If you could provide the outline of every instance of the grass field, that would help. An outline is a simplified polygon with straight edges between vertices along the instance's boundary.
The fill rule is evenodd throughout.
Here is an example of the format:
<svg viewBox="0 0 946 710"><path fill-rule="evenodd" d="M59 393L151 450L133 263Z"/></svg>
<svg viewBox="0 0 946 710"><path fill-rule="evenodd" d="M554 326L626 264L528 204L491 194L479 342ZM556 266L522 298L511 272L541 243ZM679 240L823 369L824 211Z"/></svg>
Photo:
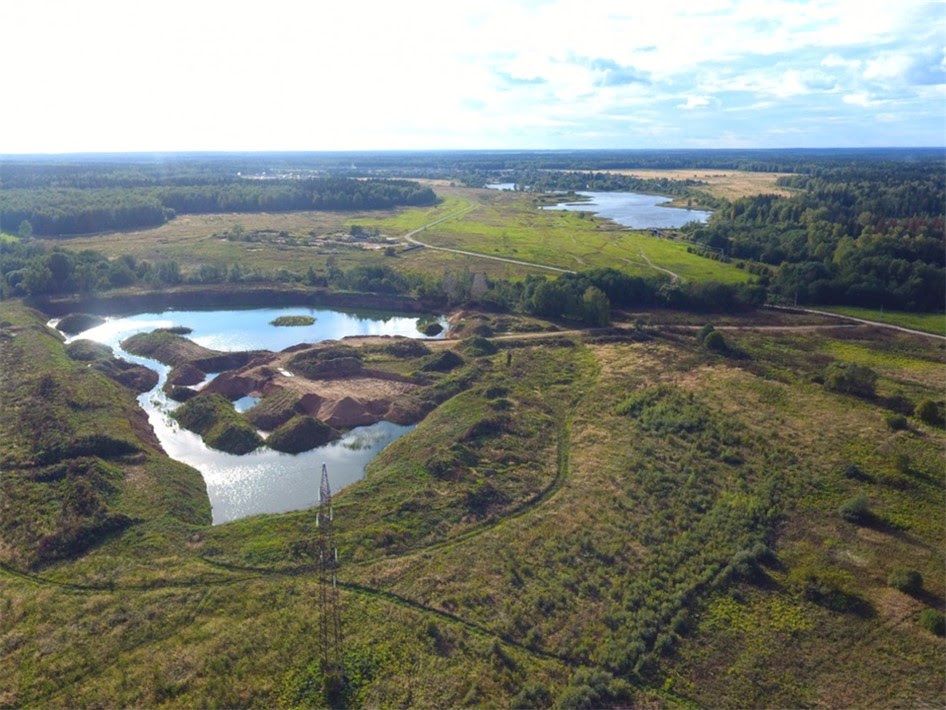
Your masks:
<svg viewBox="0 0 946 710"><path fill-rule="evenodd" d="M432 245L576 270L608 266L641 275L671 272L684 280L715 280L728 283L746 282L750 275L730 265L688 253L685 244L637 232L625 231L581 213L541 211L529 196L501 192L437 186L443 201L436 207L360 214L319 212L256 214L185 215L155 229L79 237L48 242L76 250L95 249L113 258L127 254L154 263L166 260L178 261L186 272L206 263L225 270L235 264L248 265L266 275L285 271L303 275L310 266L322 271L331 255L342 269L358 264L383 262L389 265L439 277L446 271L468 269L496 277L519 278L530 272L529 267L514 267L492 260L422 249L411 251L395 260L374 252L351 247L320 248L304 244L313 236L348 231L352 225L378 228L384 236L399 237L448 216L460 213L417 234L417 239ZM222 237L236 227L246 233L265 232L270 236L252 241L230 240ZM549 273L537 268L534 273Z"/></svg>
<svg viewBox="0 0 946 710"><path fill-rule="evenodd" d="M841 314L863 319L885 323L939 335L946 335L946 315L939 313L914 313L843 306L818 306L818 310Z"/></svg>
<svg viewBox="0 0 946 710"><path fill-rule="evenodd" d="M918 623L920 612L945 604L942 456L946 433L911 417L905 430L887 426L889 397L942 398L946 354L927 339L865 327L814 332L726 330L729 357L700 348L691 332L643 327L642 331L494 340L497 351L457 342L462 364L427 381L427 393L441 404L417 427L374 461L365 480L335 494L347 706L549 706L879 707L936 705L944 694L945 644ZM193 501L195 492L161 478L171 461L139 454L103 458L113 491L107 505L132 513L135 523L72 557L31 566L22 549L30 539L4 534L0 556L0 706L322 706L317 579L303 550L315 528L314 511L262 516L213 527L140 505L147 495ZM77 432L94 422L125 437L132 398L63 354L38 315L8 301L0 305L5 379L20 382L28 394L50 373L72 392L66 417ZM15 480L28 497L3 494L3 518L52 524L78 504L76 472L31 462L30 446L18 435L12 459L6 452L4 486ZM868 364L879 372L877 399L828 392L816 378L834 359ZM888 575L902 566L922 574L922 589L908 594L888 585ZM870 512L852 522L840 513L847 500L864 495ZM409 373L421 363L387 361L375 352L372 365ZM102 407L90 407L85 394L96 387L111 394ZM6 400L0 422L12 421Z"/></svg>
<svg viewBox="0 0 946 710"><path fill-rule="evenodd" d="M479 191L476 208L460 217L434 226L418 235L418 239L436 246L459 249L575 270L598 267L610 267L637 274L652 275L666 269L684 280L715 280L727 283L746 282L750 276L734 266L688 253L686 244L635 231L621 230L611 223L578 212L538 210L535 198L528 195L499 191Z"/></svg>

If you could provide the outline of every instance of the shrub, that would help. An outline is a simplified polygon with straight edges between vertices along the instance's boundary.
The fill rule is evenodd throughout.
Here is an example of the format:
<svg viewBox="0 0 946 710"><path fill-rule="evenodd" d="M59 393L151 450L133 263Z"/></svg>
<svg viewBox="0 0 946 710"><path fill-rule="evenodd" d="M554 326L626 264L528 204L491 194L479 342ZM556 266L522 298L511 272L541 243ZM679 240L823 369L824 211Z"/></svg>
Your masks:
<svg viewBox="0 0 946 710"><path fill-rule="evenodd" d="M707 336L716 330L712 324L706 323L700 330L697 335L697 339L698 343L703 344Z"/></svg>
<svg viewBox="0 0 946 710"><path fill-rule="evenodd" d="M825 369L823 377L824 381L824 386L827 390L869 398L874 397L875 393L877 374L869 368L855 363L833 362Z"/></svg>
<svg viewBox="0 0 946 710"><path fill-rule="evenodd" d="M846 521L854 523L864 523L871 519L872 515L870 511L868 498L864 494L860 494L850 499L840 506L839 513Z"/></svg>
<svg viewBox="0 0 946 710"><path fill-rule="evenodd" d="M942 427L946 426L946 413L943 406L939 403L931 400L925 400L917 406L915 412L916 416L923 422L932 426Z"/></svg>
<svg viewBox="0 0 946 710"><path fill-rule="evenodd" d="M729 350L728 345L723 335L718 330L713 330L712 332L708 333L702 342L706 348L712 351L720 353L725 353Z"/></svg>
<svg viewBox="0 0 946 710"><path fill-rule="evenodd" d="M932 609L924 609L919 616L919 622L922 627L928 631L938 636L942 636L946 635L946 616L940 611Z"/></svg>
<svg viewBox="0 0 946 710"><path fill-rule="evenodd" d="M921 574L916 570L904 568L897 568L892 571L888 577L887 582L889 586L908 594L915 594L921 591L923 584L923 579Z"/></svg>
<svg viewBox="0 0 946 710"><path fill-rule="evenodd" d="M514 708L533 710L537 708L546 708L551 707L552 701L552 697L548 689L544 684L536 682L528 684L522 688L517 695L512 698L511 707Z"/></svg>
<svg viewBox="0 0 946 710"><path fill-rule="evenodd" d="M848 463L845 468L843 473L846 478L860 481L873 482L873 477L869 474L865 472L858 466L854 463Z"/></svg>
<svg viewBox="0 0 946 710"><path fill-rule="evenodd" d="M891 430L896 431L906 430L909 426L906 417L900 414L890 414L886 416L886 421L887 425Z"/></svg>

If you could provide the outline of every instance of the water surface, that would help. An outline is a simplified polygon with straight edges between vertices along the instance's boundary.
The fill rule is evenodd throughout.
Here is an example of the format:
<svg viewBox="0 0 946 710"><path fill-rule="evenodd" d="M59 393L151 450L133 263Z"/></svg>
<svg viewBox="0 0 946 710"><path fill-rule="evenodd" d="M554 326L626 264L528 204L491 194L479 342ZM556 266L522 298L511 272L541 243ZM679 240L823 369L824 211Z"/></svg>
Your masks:
<svg viewBox="0 0 946 710"><path fill-rule="evenodd" d="M295 456L263 447L242 457L209 448L197 435L180 427L169 415L179 404L167 398L162 389L170 368L152 359L136 356L122 350L118 343L136 333L177 326L192 328L192 332L184 336L206 347L224 351L255 350L278 351L300 343L311 343L353 335L398 335L421 338L417 317L382 313L360 314L312 308L270 308L249 310L165 311L110 318L104 324L67 339L90 339L111 346L118 356L158 371L159 385L137 398L167 455L192 466L203 474L212 507L214 525L260 513L276 513L308 508L317 503L321 464L327 463L334 491L360 479L368 462L386 445L414 428L383 421L351 430L341 440ZM312 326L278 327L269 323L280 315L310 315L316 319ZM252 397L236 401L235 407L242 412L255 404Z"/></svg>
<svg viewBox="0 0 946 710"><path fill-rule="evenodd" d="M706 222L711 212L663 206L673 200L667 197L629 192L610 192L580 191L576 193L588 199L582 201L565 202L541 208L549 210L587 211L632 229L663 229L678 228L691 221Z"/></svg>

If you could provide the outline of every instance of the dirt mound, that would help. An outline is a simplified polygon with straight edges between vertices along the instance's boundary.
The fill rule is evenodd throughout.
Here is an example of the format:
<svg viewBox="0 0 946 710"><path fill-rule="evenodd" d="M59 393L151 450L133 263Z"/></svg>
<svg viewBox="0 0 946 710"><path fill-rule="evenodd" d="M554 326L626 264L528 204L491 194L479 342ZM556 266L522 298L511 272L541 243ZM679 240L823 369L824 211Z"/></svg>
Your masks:
<svg viewBox="0 0 946 710"><path fill-rule="evenodd" d="M191 386L203 382L206 376L204 372L190 363L186 363L174 368L169 374L167 380L167 386Z"/></svg>
<svg viewBox="0 0 946 710"><path fill-rule="evenodd" d="M320 409L318 418L334 428L350 428L374 423L381 418L371 413L367 404L353 397L347 396L338 400L326 401Z"/></svg>
<svg viewBox="0 0 946 710"><path fill-rule="evenodd" d="M266 382L265 378L259 377L253 372L230 371L222 373L209 383L204 389L208 392L220 394L228 399L233 400L256 393L261 392Z"/></svg>

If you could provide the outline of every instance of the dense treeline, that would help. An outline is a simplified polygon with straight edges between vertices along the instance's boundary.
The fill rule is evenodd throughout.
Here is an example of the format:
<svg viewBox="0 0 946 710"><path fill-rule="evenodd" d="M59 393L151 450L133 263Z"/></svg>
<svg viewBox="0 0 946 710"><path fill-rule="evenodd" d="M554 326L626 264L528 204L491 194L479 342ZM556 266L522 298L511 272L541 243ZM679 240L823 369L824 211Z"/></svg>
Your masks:
<svg viewBox="0 0 946 710"><path fill-rule="evenodd" d="M941 161L901 162L884 161L849 167L822 166L810 174L782 177L780 183L799 191L791 197L763 195L738 199L727 208L716 211L706 225L690 227L691 239L724 252L729 257L771 264L770 293L787 301L810 304L837 304L917 310L942 310L946 301L946 258L944 220L946 205L946 178Z"/></svg>
<svg viewBox="0 0 946 710"><path fill-rule="evenodd" d="M758 285L734 285L709 282L681 284L661 276L635 277L614 269L597 269L550 278L532 275L521 281L495 280L471 270L449 271L440 276L399 271L386 263L360 264L343 271L331 256L324 271L307 266L305 270L265 272L236 264L225 266L204 263L183 266L172 259L154 263L127 255L111 261L96 251L73 252L60 248L48 249L34 240L0 241L0 297L43 297L71 294L97 294L128 286L163 287L184 284L198 285L272 283L365 293L412 297L449 306L472 304L491 310L524 312L547 318L572 320L596 327L610 324L611 308L628 309L663 307L702 311L730 311L763 304L766 290Z"/></svg>
<svg viewBox="0 0 946 710"><path fill-rule="evenodd" d="M328 178L265 180L249 180L236 177L225 183L176 184L161 186L95 187L54 186L0 189L0 230L25 236L33 235L52 236L157 226L179 214L200 213L312 210L359 210L435 204L437 197L431 188L403 180Z"/></svg>
<svg viewBox="0 0 946 710"><path fill-rule="evenodd" d="M274 153L201 153L47 156L1 156L0 190L19 188L62 187L84 188L208 184L231 181L234 175L371 177L390 175L458 179L473 173L481 174L484 181L501 181L514 171L602 171L626 169L713 169L812 174L813 170L829 167L850 168L868 162L934 160L943 158L941 149L911 149L619 150L352 152Z"/></svg>

